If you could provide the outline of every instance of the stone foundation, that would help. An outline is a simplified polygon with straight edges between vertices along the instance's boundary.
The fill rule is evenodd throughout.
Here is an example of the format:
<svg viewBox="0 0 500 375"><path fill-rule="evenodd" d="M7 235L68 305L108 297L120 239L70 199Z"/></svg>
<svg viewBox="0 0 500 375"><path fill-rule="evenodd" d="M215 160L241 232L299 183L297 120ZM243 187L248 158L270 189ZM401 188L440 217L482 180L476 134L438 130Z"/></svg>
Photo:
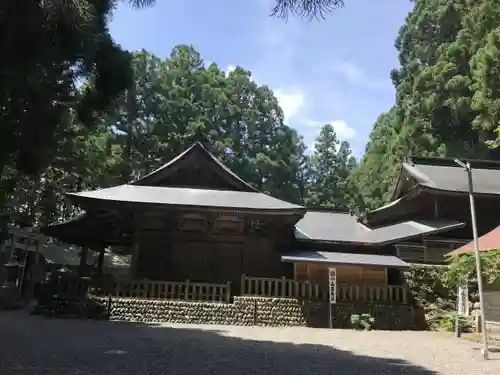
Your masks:
<svg viewBox="0 0 500 375"><path fill-rule="evenodd" d="M252 297L235 297L233 303L194 302L188 301L132 299L128 298L119 298L113 299L111 304L110 319L127 321L148 322L164 322L198 324L207 324L272 326L281 327L306 325L300 302L296 299Z"/></svg>
<svg viewBox="0 0 500 375"><path fill-rule="evenodd" d="M241 296L235 298L233 303L194 302L190 301L133 299L129 298L113 298L110 311L110 319L115 320L143 322L163 322L197 324L209 324L282 327L301 326L328 328L328 302L310 302L287 298L274 298ZM376 320L374 329L389 330L406 330L415 329L415 314L412 306L368 303L339 303L332 306L333 328L351 329L350 316L354 314L370 313Z"/></svg>

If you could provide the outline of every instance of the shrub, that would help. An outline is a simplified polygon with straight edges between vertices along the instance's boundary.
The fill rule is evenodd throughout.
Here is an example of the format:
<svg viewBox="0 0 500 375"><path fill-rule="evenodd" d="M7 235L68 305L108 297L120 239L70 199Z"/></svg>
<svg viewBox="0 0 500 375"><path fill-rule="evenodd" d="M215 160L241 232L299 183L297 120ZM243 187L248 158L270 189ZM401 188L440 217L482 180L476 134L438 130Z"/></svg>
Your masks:
<svg viewBox="0 0 500 375"><path fill-rule="evenodd" d="M358 330L371 330L373 327L375 323L375 318L370 314L366 313L364 314L352 314L350 317L351 324L353 329Z"/></svg>
<svg viewBox="0 0 500 375"><path fill-rule="evenodd" d="M443 330L451 332L455 331L456 320L458 315L458 322L461 328L461 332L466 332L470 331L472 327L472 323L469 317L462 314L458 314L456 312L452 312L441 310L435 310L427 315L427 321L431 330Z"/></svg>

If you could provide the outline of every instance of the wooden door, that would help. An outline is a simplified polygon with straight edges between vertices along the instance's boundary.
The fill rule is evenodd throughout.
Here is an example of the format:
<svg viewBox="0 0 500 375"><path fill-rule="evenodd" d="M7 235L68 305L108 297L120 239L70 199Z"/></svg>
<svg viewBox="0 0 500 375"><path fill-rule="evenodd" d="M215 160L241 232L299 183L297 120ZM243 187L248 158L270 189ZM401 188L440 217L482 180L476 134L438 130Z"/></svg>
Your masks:
<svg viewBox="0 0 500 375"><path fill-rule="evenodd" d="M211 253L212 255L211 260L212 278L213 282L222 283L230 281L234 284L239 282L242 274L241 270L243 251L243 245L236 243L230 243L226 244L222 243L216 243L211 245Z"/></svg>
<svg viewBox="0 0 500 375"><path fill-rule="evenodd" d="M203 242L187 242L185 243L176 244L172 249L170 263L170 268L176 279L182 281L188 280L193 281L209 281L211 272L210 267L210 253L207 244Z"/></svg>

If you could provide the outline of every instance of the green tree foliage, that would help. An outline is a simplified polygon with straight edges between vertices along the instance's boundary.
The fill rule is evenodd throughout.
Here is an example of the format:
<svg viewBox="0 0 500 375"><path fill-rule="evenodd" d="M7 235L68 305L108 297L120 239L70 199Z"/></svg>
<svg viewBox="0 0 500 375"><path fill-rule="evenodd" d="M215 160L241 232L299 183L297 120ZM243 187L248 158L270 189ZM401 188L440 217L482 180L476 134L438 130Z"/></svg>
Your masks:
<svg viewBox="0 0 500 375"><path fill-rule="evenodd" d="M353 193L348 179L352 171L356 165L356 161L353 156L348 142L339 140L333 126L327 124L322 127L314 145L314 150L309 160L309 173L307 197L306 203L310 206L321 206L337 208L348 208L352 200Z"/></svg>
<svg viewBox="0 0 500 375"><path fill-rule="evenodd" d="M394 108L377 119L367 145L366 153L351 178L358 183L362 204L371 209L385 203L390 194L402 160L409 155L428 155L494 159L500 158L499 150L494 148L499 144L499 70L500 59L499 48L500 3L491 0L469 1L416 0L396 39L396 47L399 53L400 67L391 73L396 90L396 100Z"/></svg>
<svg viewBox="0 0 500 375"><path fill-rule="evenodd" d="M18 180L34 180L54 157L59 143L72 132L73 117L77 115L79 126L94 126L102 120L99 115L108 108L111 101L120 93L132 84L129 54L115 45L108 31L108 23L120 0L77 0L29 1L3 2L0 6L2 38L0 45L5 56L0 63L0 83L2 90L0 97L0 119L3 135L0 139L0 210L2 213L7 198L13 194ZM220 84L227 84L223 73L216 66L201 76L197 71L200 61L178 59L179 67L187 81L179 81L170 93L173 102L195 92L198 99L206 94L203 87L216 81ZM321 17L343 4L341 0L301 0L285 1L277 0L272 9L272 15L286 18L290 14L304 18ZM199 115L199 122L190 122L189 126L198 137L213 124L209 119L227 115L225 108L220 107L214 111L206 111L204 117ZM114 171L123 179L137 170L133 155L137 134L127 131L129 147L121 151L128 153L130 167ZM120 123L121 126L140 128L142 133L151 121L144 113L131 113L126 114L136 118L130 123ZM279 128L279 136L291 151L300 142L300 138L290 129ZM128 0L131 5L137 8L154 5L156 0ZM297 191L303 188L292 182L286 189L293 188L286 195L295 194L295 199L300 199ZM179 115L177 127L193 114L188 110ZM129 108L136 100L131 89L123 100L128 100ZM254 163L267 163L255 148ZM224 90L212 91L214 101L219 100ZM185 97L185 104L197 105L197 99ZM134 64L136 78L138 69L145 68L136 60ZM183 64L190 64L193 70L187 75ZM273 95L264 88L258 88L261 95ZM268 170L259 172L262 185ZM208 137L212 139L219 129L212 128ZM281 176L290 181L289 172L281 171ZM152 154L147 156L150 165L156 162ZM234 77L234 84L240 79L244 80L244 73L240 72L240 77ZM148 99L148 105L160 105L154 99ZM152 88L142 87L154 96L156 91ZM300 157L293 161L295 168L302 162ZM178 151L169 144L168 151L173 152ZM192 107L195 112L203 107ZM176 141L182 145L182 136ZM123 115L115 112L115 118ZM269 118L265 121L281 121ZM197 58L192 54L186 58Z"/></svg>
<svg viewBox="0 0 500 375"><path fill-rule="evenodd" d="M390 195L399 171L395 166L399 165L404 158L405 152L404 141L405 143L404 135L401 131L401 122L399 122L397 115L397 108L393 107L387 112L379 116L375 123L366 146L365 153L360 162L357 168L354 169L349 178L351 185L357 187L354 191L357 195L354 202L359 211L361 212L378 208L382 203L388 201Z"/></svg>
<svg viewBox="0 0 500 375"><path fill-rule="evenodd" d="M474 278L477 274L476 270L475 253L473 252L450 257L450 266L447 271L446 275L448 280L449 285L455 286L467 280ZM488 283L494 283L500 280L500 249L493 249L488 251L480 253L482 275Z"/></svg>
<svg viewBox="0 0 500 375"><path fill-rule="evenodd" d="M64 1L7 1L0 4L2 38L0 45L5 57L0 60L0 121L2 128L0 143L0 191L10 193L17 175L34 176L54 157L59 137L66 137L71 131L71 117L78 116L82 124L93 124L96 115L104 110L113 98L131 82L129 54L114 44L106 26L114 5L113 1L87 1L78 4ZM82 89L76 89L81 82L86 82Z"/></svg>
<svg viewBox="0 0 500 375"><path fill-rule="evenodd" d="M240 67L230 73L222 71L214 63L206 67L200 55L193 47L181 45L174 48L169 59L161 59L145 51L132 54L133 84L114 100L111 107L99 116L93 128L85 127L76 114L66 117L66 124L56 136L53 152L55 156L42 173L26 176L12 174L13 189L5 198L19 212L19 220L33 224L44 224L70 217L74 214L66 203L65 192L103 187L129 182L151 171L176 156L197 141L201 142L240 176L262 191L293 202L302 203L308 190L308 157L305 153L306 148L299 134L284 123L283 113L273 92L266 86L259 85L252 80L250 72ZM340 145L332 129L335 147L340 147L337 153L322 155L321 160L326 166L344 162L349 164L353 162L348 145ZM337 161L328 164L330 155ZM324 166L323 173L331 173ZM340 168L338 173L349 173Z"/></svg>

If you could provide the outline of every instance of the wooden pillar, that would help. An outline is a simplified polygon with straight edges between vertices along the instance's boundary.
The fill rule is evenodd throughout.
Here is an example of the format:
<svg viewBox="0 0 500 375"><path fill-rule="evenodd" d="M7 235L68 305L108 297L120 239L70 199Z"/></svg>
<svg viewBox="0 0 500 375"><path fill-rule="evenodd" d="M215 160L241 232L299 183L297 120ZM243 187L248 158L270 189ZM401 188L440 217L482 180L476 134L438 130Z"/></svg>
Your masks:
<svg viewBox="0 0 500 375"><path fill-rule="evenodd" d="M87 266L87 260L88 248L87 246L83 246L80 253L80 261L79 268L78 272L79 276L84 276L85 271Z"/></svg>
<svg viewBox="0 0 500 375"><path fill-rule="evenodd" d="M133 240L131 255L131 262L129 270L129 278L133 279L137 278L138 270L138 260L140 248L140 233L138 229L138 222L136 213L134 213L133 222L133 235L132 242Z"/></svg>
<svg viewBox="0 0 500 375"><path fill-rule="evenodd" d="M130 270L129 274L130 278L134 279L137 278L138 264L139 248L139 242L135 234L134 233L134 238L132 248L132 252Z"/></svg>
<svg viewBox="0 0 500 375"><path fill-rule="evenodd" d="M37 238L35 244L35 258L34 263L37 267L39 263L40 249L40 238Z"/></svg>
<svg viewBox="0 0 500 375"><path fill-rule="evenodd" d="M99 250L99 254L97 268L97 272L98 276L102 276L103 274L104 261L105 249L106 248L102 247Z"/></svg>
<svg viewBox="0 0 500 375"><path fill-rule="evenodd" d="M15 254L16 247L17 243L17 236L14 234L12 234L11 239L10 248L10 252L7 258L7 263L12 261Z"/></svg>
<svg viewBox="0 0 500 375"><path fill-rule="evenodd" d="M26 273L27 262L28 258L30 242L31 242L31 239L28 235L25 239L26 243L22 264L22 267L18 287L19 285L19 291L22 292L22 290Z"/></svg>

